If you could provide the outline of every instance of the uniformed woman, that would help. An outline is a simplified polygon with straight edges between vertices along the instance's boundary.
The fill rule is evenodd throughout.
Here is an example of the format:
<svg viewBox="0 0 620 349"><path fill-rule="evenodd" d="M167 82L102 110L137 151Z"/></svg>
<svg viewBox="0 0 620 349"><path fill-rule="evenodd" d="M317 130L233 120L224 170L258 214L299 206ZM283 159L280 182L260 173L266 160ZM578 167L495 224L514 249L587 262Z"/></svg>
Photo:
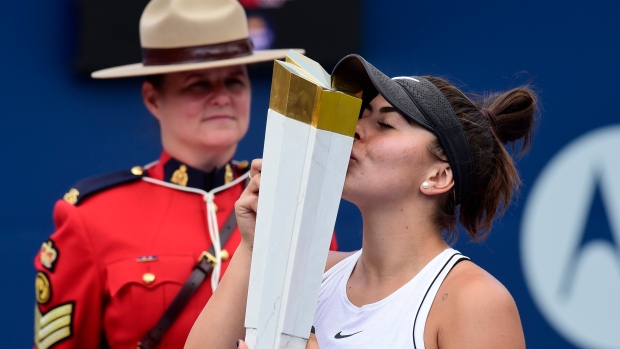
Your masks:
<svg viewBox="0 0 620 349"><path fill-rule="evenodd" d="M143 102L160 124L163 151L158 161L143 167L137 166L127 170L84 180L75 185L54 207L55 232L43 244L35 259L37 296L34 347L39 348L159 348L181 348L196 318L214 290L240 240L232 207L242 192L247 178L248 162L232 161L238 143L248 131L251 91L246 64L285 57L287 50L254 51L249 38L245 12L237 0L192 1L188 0L151 0L140 19L140 36L143 55L142 63L112 68L93 73L94 78L146 77L142 87Z"/></svg>

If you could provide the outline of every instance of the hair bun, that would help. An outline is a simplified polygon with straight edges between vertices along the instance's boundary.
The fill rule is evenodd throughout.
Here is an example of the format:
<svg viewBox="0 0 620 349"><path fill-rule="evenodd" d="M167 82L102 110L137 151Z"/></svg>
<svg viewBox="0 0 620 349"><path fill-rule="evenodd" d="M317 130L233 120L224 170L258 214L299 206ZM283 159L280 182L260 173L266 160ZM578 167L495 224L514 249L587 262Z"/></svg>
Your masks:
<svg viewBox="0 0 620 349"><path fill-rule="evenodd" d="M486 115L498 139L504 144L514 142L523 139L523 151L527 150L531 142L532 133L535 124L536 106L537 97L535 92L528 87L519 87L500 94L493 94L487 97L483 102L482 113Z"/></svg>

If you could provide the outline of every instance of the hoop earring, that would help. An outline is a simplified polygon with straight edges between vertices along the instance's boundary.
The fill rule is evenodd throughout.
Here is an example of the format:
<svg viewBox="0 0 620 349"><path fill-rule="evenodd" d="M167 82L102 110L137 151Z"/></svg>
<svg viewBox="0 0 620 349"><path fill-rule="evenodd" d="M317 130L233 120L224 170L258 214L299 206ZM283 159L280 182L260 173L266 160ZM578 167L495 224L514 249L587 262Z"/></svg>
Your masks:
<svg viewBox="0 0 620 349"><path fill-rule="evenodd" d="M429 183L425 181L425 182L422 183L422 188L424 189L428 189L429 185Z"/></svg>

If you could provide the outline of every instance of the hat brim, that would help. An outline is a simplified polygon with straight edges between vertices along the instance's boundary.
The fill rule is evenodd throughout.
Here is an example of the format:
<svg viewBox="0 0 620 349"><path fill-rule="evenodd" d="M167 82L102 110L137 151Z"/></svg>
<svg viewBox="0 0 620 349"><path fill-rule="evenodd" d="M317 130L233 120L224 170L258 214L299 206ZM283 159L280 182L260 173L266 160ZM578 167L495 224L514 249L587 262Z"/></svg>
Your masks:
<svg viewBox="0 0 620 349"><path fill-rule="evenodd" d="M332 76L352 81L362 89L362 98L364 107L380 93L384 98L406 118L417 123L430 130L435 131L433 127L420 111L406 91L402 86L373 66L359 55L352 54L345 57L338 62L333 71Z"/></svg>
<svg viewBox="0 0 620 349"><path fill-rule="evenodd" d="M146 66L141 63L132 64L109 68L93 72L91 78L102 79L115 78L134 77L161 74L165 74L179 72L223 67L248 64L268 61L285 57L291 49L279 49L275 50L261 50L253 51L252 55L221 60L166 65ZM305 53L304 49L292 49L298 52Z"/></svg>

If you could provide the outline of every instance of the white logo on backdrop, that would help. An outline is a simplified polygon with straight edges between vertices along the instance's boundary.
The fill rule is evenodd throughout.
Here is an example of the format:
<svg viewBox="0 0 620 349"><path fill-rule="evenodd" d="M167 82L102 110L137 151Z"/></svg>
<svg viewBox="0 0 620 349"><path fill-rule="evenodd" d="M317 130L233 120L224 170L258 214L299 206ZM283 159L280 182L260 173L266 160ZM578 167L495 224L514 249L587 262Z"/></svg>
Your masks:
<svg viewBox="0 0 620 349"><path fill-rule="evenodd" d="M552 326L568 340L583 348L620 349L620 126L610 126L587 134L575 140L563 149L547 164L531 190L525 206L521 228L521 256L526 280L531 293L538 307Z"/></svg>

